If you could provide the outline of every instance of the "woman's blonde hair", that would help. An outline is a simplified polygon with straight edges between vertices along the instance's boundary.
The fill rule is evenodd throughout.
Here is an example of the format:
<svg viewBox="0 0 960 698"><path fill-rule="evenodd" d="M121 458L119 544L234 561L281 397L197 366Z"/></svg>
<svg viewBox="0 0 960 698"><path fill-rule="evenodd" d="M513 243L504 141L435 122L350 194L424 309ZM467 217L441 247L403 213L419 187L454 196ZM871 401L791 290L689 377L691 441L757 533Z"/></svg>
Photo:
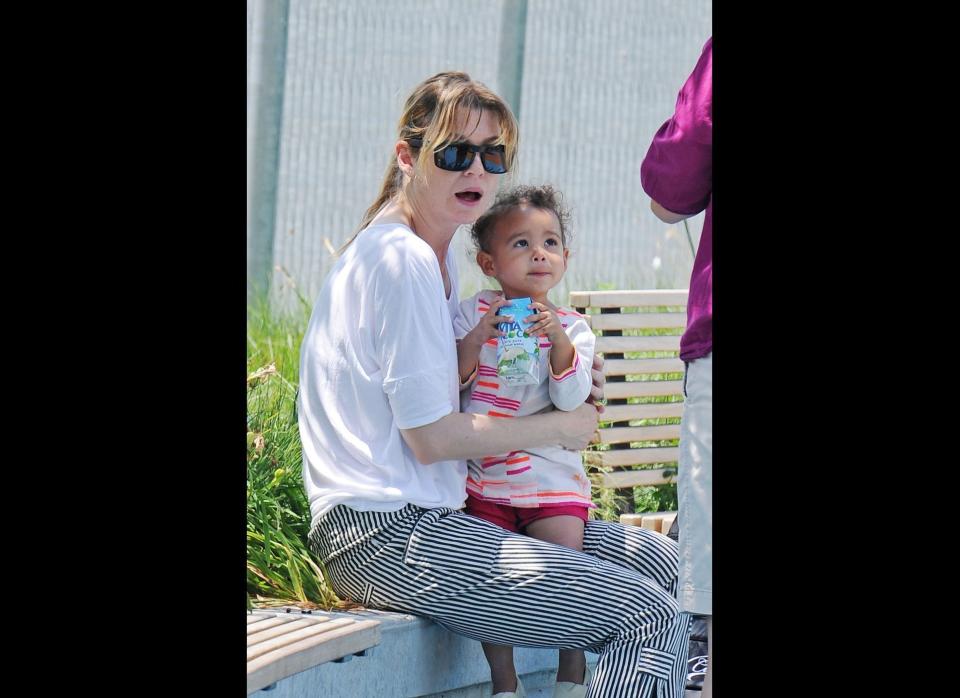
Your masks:
<svg viewBox="0 0 960 698"><path fill-rule="evenodd" d="M461 110L477 111L488 110L499 118L500 134L494 145L505 145L505 163L508 171L514 167L519 136L517 123L508 105L482 83L472 80L468 74L456 71L439 73L422 82L407 99L398 126L398 140L422 139L422 145L417 156L417 165L423 168L436 151L455 141L459 134L457 130L457 117ZM369 224L381 209L402 188L403 178L394 154L387 168L378 196L365 213L357 230L341 248L340 252L347 248L361 231Z"/></svg>

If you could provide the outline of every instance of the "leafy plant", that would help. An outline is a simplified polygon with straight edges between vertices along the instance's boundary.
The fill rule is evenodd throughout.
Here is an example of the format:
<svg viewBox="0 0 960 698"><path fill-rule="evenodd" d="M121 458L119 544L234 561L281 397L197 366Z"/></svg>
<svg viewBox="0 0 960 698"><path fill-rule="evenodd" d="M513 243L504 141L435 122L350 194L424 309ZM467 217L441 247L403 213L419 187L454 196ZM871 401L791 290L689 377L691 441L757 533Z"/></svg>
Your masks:
<svg viewBox="0 0 960 698"><path fill-rule="evenodd" d="M302 462L296 411L300 343L309 317L302 305L296 313L276 314L270 311L268 302L264 299L255 302L248 308L247 367L247 598L255 605L289 602L308 608L332 608L340 602L331 590L307 543L311 516L302 481Z"/></svg>

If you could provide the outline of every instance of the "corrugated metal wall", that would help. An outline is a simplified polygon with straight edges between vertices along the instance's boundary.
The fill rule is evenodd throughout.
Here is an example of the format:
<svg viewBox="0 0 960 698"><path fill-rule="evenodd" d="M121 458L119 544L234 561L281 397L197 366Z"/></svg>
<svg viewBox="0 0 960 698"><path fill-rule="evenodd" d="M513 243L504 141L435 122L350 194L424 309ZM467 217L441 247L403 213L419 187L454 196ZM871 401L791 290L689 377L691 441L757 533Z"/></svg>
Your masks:
<svg viewBox="0 0 960 698"><path fill-rule="evenodd" d="M274 168L275 210L272 232L248 223L248 270L283 268L272 272L273 295L285 305L292 302L291 283L311 302L333 260L327 245L335 249L350 235L376 193L393 145L395 125L406 96L421 80L441 70L462 69L512 102L518 80L521 146L515 182L552 183L564 192L573 211L573 256L565 283L554 291L553 299L565 303L567 291L602 286L634 288L687 287L693 258L683 225L666 227L653 216L639 182L639 165L654 132L672 112L677 92L712 32L711 0L460 0L351 0L291 0L274 5L286 18L248 12L248 53L256 50L258 33L286 26L286 43L281 108L274 110L280 122L278 165ZM465 248L468 237L463 230L457 235L463 295L486 285ZM694 244L698 242L703 214L688 221ZM263 141L266 127L260 123L249 142ZM524 32L502 31L505 21L514 30L525 19ZM273 260L262 260L265 239ZM270 4L267 0L248 0L248 6ZM269 196L269 185L260 185L260 197ZM251 88L248 101L259 93Z"/></svg>

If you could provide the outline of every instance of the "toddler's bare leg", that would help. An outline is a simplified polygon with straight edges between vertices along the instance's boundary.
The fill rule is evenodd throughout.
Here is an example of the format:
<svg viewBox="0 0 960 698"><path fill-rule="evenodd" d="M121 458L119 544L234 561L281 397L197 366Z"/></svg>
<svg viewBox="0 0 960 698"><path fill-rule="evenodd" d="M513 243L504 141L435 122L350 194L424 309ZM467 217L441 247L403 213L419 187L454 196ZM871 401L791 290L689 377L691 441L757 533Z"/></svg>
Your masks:
<svg viewBox="0 0 960 698"><path fill-rule="evenodd" d="M583 541L584 521L574 516L562 515L539 519L533 522L526 527L525 533L535 538L567 547L582 552L583 548ZM584 651L577 649L560 649L559 654L557 682L568 682L582 684L584 681L586 665Z"/></svg>
<svg viewBox="0 0 960 698"><path fill-rule="evenodd" d="M517 677L514 664L513 647L508 645L501 645L483 642L482 647L491 670L492 694L503 692L514 692L517 688Z"/></svg>

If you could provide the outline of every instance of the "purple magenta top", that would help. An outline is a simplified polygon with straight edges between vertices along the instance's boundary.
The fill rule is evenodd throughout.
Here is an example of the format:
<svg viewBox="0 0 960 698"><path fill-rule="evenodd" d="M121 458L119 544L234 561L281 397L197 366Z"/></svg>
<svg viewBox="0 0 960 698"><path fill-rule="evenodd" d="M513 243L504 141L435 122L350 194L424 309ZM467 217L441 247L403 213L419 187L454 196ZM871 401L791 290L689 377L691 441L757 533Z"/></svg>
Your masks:
<svg viewBox="0 0 960 698"><path fill-rule="evenodd" d="M674 115L662 125L654 137L641 167L641 186L651 198L666 209L675 213L692 215L706 210L701 237L690 280L686 330L681 339L680 358L687 362L712 352L712 36L706 43L696 66L679 92Z"/></svg>

